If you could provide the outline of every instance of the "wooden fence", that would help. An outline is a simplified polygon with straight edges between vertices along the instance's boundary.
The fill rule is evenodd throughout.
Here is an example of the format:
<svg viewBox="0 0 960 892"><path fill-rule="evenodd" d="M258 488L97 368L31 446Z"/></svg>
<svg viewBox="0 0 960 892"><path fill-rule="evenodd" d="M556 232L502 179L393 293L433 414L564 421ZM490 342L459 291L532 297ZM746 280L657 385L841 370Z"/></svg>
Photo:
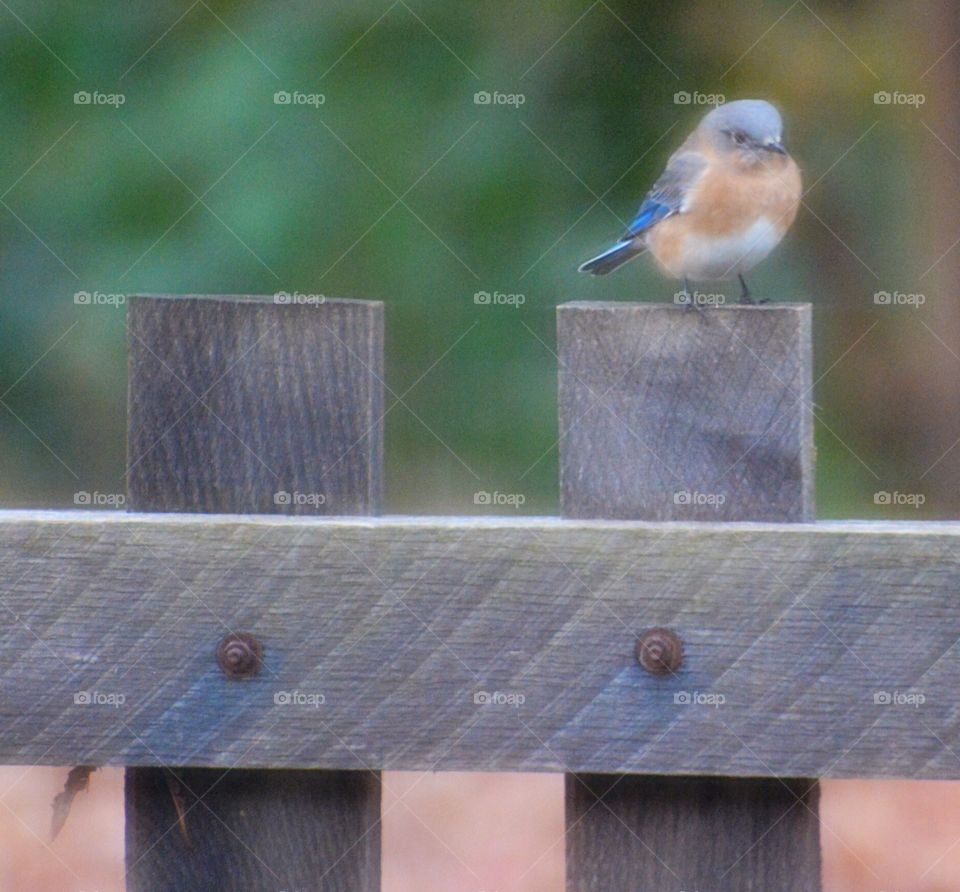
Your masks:
<svg viewBox="0 0 960 892"><path fill-rule="evenodd" d="M9 764L126 765L127 886L132 890L378 890L381 770L553 771L566 773L568 891L666 890L807 892L821 888L817 777L952 777L960 776L960 718L953 703L960 667L953 651L960 622L960 523L814 523L810 307L803 304L690 311L657 305L567 303L557 310L562 518L380 518L384 397L382 304L352 301L278 304L270 299L143 296L129 303L129 504L133 512L0 512L1 599L9 619L0 638L0 761ZM177 829L183 809L191 843Z"/></svg>

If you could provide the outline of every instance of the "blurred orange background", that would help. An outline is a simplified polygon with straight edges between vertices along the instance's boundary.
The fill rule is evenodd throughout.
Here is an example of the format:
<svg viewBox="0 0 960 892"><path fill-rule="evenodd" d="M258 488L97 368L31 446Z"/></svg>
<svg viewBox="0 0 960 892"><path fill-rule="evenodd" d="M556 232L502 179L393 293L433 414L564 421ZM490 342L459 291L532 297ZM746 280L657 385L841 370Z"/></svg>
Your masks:
<svg viewBox="0 0 960 892"><path fill-rule="evenodd" d="M383 777L383 891L397 892L564 892L563 779L558 775L523 775L386 773ZM824 892L956 892L960 887L960 783L827 781L822 784L821 829L824 863ZM89 793L78 795L66 826L52 846L48 842L52 800L63 784L67 769L0 769L0 889L12 892L123 892L122 771L105 769L92 775Z"/></svg>

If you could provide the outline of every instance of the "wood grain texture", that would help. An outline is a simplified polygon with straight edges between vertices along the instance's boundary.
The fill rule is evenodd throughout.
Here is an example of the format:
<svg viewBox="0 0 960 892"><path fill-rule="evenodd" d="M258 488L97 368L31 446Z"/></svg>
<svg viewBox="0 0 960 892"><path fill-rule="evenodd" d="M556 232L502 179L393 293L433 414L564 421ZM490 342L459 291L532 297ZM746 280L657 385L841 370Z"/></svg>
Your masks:
<svg viewBox="0 0 960 892"><path fill-rule="evenodd" d="M691 519L801 521L813 518L812 354L809 305L724 307L695 312L663 305L578 303L558 307L561 498L563 514L578 517L624 517L651 520ZM711 777L672 778L566 775L567 871L569 892L632 892L637 889L709 889L713 892L778 889L790 892L819 892L821 875L816 781ZM691 708L724 710L716 688L685 693ZM782 643L778 619L763 636ZM807 790L814 807L797 796Z"/></svg>
<svg viewBox="0 0 960 892"><path fill-rule="evenodd" d="M362 519L0 512L0 602L7 620L0 633L0 761L10 764L144 764L504 771L527 770L784 776L960 778L960 718L955 693L960 687L960 523L679 524L521 519ZM674 628L685 641L685 663L677 677L655 678L639 669L634 656L635 636L652 625ZM266 666L257 679L242 684L225 681L213 657L218 641L229 631L252 631L264 642ZM120 706L74 703L76 692L123 693ZM518 706L473 703L480 691L523 694ZM324 703L275 703L275 695L294 692L324 695ZM720 706L685 701L695 693L725 697ZM922 704L903 697L923 693Z"/></svg>
<svg viewBox="0 0 960 892"><path fill-rule="evenodd" d="M380 862L380 782L373 772L211 770L181 767L170 772L184 807L188 841L183 837L166 770L136 770L137 783L127 785L126 808L138 816L127 828L128 857L128 888L156 890L213 890L229 892L300 890L379 890L379 886L369 871Z"/></svg>
<svg viewBox="0 0 960 892"><path fill-rule="evenodd" d="M128 315L129 347L128 499L131 510L307 514L370 514L381 509L383 381L383 307L382 303L331 299L317 304L275 304L273 299L242 296L229 298L140 296L131 298Z"/></svg>
<svg viewBox="0 0 960 892"><path fill-rule="evenodd" d="M798 870L799 857L819 858L818 783L799 780L729 779L694 777L659 777L639 775L566 776L568 839L567 858L573 875L567 889L600 892L623 889L638 890L740 892L818 892L820 886L819 865L808 863Z"/></svg>
<svg viewBox="0 0 960 892"><path fill-rule="evenodd" d="M726 520L799 521L814 518L811 317L809 304L721 307L698 312L660 304L577 302L558 306L561 503L563 516L666 520Z"/></svg>
<svg viewBox="0 0 960 892"><path fill-rule="evenodd" d="M132 510L301 514L366 514L380 511L382 470L383 304L341 300L291 304L258 297L142 296L132 299L129 310L128 498ZM380 776L368 771L309 772L235 770L226 772L197 768L128 769L125 782L127 882L129 890L322 889L334 892L375 892L380 886ZM181 623L169 600L153 628L140 640L143 648L160 647ZM170 828L178 821L169 785L175 782L193 846ZM220 715L233 688L246 683L221 679ZM168 765L191 765L189 757L164 762Z"/></svg>

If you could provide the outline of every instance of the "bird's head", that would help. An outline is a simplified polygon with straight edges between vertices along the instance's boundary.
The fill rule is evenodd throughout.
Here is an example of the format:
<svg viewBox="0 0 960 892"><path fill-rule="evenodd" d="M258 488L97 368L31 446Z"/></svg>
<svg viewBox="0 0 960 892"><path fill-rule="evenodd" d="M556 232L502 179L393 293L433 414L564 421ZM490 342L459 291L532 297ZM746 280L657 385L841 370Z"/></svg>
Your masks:
<svg viewBox="0 0 960 892"><path fill-rule="evenodd" d="M786 157L786 151L782 143L782 121L778 110L771 104L762 100L738 100L718 106L706 114L698 128L720 154L731 154L742 163L750 165L761 163L768 164Z"/></svg>

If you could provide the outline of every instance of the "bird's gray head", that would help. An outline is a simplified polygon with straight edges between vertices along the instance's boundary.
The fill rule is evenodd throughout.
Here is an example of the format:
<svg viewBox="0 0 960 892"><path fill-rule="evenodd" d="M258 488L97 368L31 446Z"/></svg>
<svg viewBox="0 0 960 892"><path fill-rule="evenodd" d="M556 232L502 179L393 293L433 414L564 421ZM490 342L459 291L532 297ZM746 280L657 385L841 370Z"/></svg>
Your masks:
<svg viewBox="0 0 960 892"><path fill-rule="evenodd" d="M770 153L786 155L782 142L782 121L778 110L771 104L762 100L738 100L718 106L704 117L699 127L719 151L734 151L759 161L770 157Z"/></svg>

